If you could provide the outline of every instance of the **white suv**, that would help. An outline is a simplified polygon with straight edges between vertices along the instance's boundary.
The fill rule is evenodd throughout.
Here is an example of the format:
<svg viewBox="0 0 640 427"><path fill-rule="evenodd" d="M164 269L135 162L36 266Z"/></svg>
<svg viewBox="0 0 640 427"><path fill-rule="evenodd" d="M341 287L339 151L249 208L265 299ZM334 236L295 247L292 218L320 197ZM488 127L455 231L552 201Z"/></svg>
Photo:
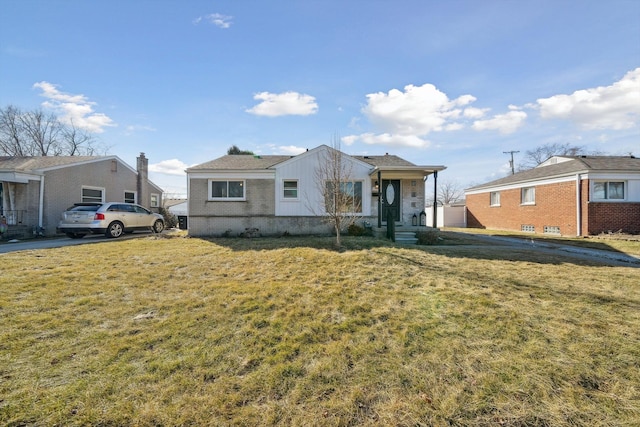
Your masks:
<svg viewBox="0 0 640 427"><path fill-rule="evenodd" d="M109 202L105 203L77 203L62 214L62 218L57 229L71 238L81 238L90 233L97 234L104 234L108 237L117 238L123 234L139 230L150 230L156 233L160 233L164 230L165 224L162 215L154 213L139 205L130 203L118 202Z"/></svg>

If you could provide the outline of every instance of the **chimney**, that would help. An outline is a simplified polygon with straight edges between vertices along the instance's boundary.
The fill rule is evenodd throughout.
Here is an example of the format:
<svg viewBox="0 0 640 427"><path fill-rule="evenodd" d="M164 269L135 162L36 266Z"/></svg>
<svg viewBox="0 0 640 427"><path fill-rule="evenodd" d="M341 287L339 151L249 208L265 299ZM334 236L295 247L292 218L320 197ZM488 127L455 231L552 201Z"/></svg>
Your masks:
<svg viewBox="0 0 640 427"><path fill-rule="evenodd" d="M147 191L149 186L147 185L148 179L148 160L143 152L141 152L139 157L137 157L137 202L141 205L145 207L149 208L150 204L150 196Z"/></svg>

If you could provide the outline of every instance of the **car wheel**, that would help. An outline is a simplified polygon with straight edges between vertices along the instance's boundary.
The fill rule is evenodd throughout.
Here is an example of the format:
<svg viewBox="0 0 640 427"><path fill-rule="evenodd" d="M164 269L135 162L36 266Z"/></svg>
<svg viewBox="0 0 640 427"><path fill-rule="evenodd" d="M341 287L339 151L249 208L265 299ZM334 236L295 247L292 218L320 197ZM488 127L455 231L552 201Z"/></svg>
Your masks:
<svg viewBox="0 0 640 427"><path fill-rule="evenodd" d="M164 225L163 221L159 220L158 220L154 223L153 227L153 231L156 233L161 233L164 229Z"/></svg>
<svg viewBox="0 0 640 427"><path fill-rule="evenodd" d="M70 238L75 239L80 239L84 237L86 235L83 233L75 233L69 232L65 234Z"/></svg>
<svg viewBox="0 0 640 427"><path fill-rule="evenodd" d="M124 232L124 227L122 223L117 221L113 221L108 227L106 233L105 233L107 237L116 238L120 237Z"/></svg>

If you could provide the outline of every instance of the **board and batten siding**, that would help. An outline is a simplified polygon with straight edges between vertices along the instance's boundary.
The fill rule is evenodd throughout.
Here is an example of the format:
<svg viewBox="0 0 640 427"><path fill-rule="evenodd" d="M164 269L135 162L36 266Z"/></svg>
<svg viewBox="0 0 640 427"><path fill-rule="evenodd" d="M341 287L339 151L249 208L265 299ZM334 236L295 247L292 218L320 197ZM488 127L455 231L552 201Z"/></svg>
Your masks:
<svg viewBox="0 0 640 427"><path fill-rule="evenodd" d="M275 216L317 216L325 214L324 201L321 189L321 184L317 182L317 165L324 160L325 151L311 151L275 166ZM364 164L345 155L342 160L351 162L351 181L362 181L363 211L364 216L371 214L371 178L369 174L371 166ZM298 181L298 199L284 198L284 181L293 180Z"/></svg>

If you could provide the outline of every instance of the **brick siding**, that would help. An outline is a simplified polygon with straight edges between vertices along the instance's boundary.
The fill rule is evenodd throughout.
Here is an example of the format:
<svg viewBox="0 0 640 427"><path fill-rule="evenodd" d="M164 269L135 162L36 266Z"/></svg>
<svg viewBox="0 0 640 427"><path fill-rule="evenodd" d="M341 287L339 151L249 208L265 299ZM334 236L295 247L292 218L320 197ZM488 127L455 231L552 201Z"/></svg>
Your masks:
<svg viewBox="0 0 640 427"><path fill-rule="evenodd" d="M467 195L466 201L467 209L467 223L469 227L520 231L523 224L535 226L535 233L543 233L545 226L559 227L561 235L573 235L577 234L576 225L576 202L575 181L565 182L535 186L535 205L521 205L521 188L500 191L500 206L490 206L490 192Z"/></svg>
<svg viewBox="0 0 640 427"><path fill-rule="evenodd" d="M626 203L604 202L592 202L588 204L588 230L589 234L594 235L602 233L616 232L621 231L625 233L636 234L640 234L640 203Z"/></svg>

